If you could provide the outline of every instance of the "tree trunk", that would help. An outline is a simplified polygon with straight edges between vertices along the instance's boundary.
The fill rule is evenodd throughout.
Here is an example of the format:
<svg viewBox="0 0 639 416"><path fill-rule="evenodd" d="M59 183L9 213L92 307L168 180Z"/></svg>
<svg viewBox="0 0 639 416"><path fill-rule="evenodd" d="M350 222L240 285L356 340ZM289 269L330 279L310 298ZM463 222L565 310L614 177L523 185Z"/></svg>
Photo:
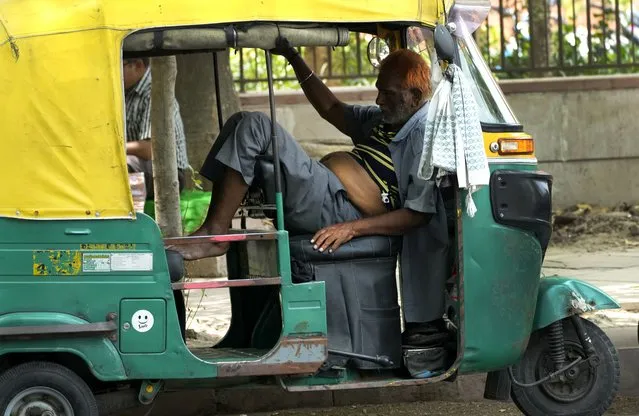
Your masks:
<svg viewBox="0 0 639 416"><path fill-rule="evenodd" d="M179 103L186 136L188 153L190 163L196 172L199 170L219 132L219 128L214 80L213 57L211 53L201 53L177 56L178 75L176 83L176 96ZM222 110L224 121L240 110L239 97L235 91L230 67L228 51L217 53L220 70L220 83ZM206 180L201 182L204 189L211 190L210 183ZM190 180L187 186L192 187ZM196 175L197 180L203 179Z"/></svg>
<svg viewBox="0 0 639 416"><path fill-rule="evenodd" d="M203 190L211 191L211 183L197 174L219 133L219 128L214 77L213 55L209 53L178 55L177 60L178 74L176 82L176 97L179 104L185 131L189 161L196 173L193 177L187 177L186 187L193 188L193 180L200 182ZM228 52L218 52L217 56L220 72L220 83L222 110L224 121L240 110L239 97L235 91ZM225 257L214 257L186 263L187 276L196 276L215 277L227 275Z"/></svg>
<svg viewBox="0 0 639 416"><path fill-rule="evenodd" d="M152 151L156 220L164 237L174 237L182 235L182 230L179 193L179 186L177 172L176 148L174 110L175 83L177 70L175 56L152 58L151 62L152 76L151 109Z"/></svg>
<svg viewBox="0 0 639 416"><path fill-rule="evenodd" d="M532 62L535 68L547 68L549 63L549 52L548 48L549 38L547 4L547 0L529 0L529 8L531 28L531 56ZM535 76L544 76L546 72L535 72Z"/></svg>

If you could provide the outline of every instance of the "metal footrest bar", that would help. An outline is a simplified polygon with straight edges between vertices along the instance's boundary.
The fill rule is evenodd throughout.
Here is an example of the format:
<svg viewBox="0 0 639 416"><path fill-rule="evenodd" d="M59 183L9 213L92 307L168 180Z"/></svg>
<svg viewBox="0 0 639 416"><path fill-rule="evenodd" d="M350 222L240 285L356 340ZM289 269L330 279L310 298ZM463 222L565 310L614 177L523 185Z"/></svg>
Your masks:
<svg viewBox="0 0 639 416"><path fill-rule="evenodd" d="M232 230L226 234L199 236L173 237L164 239L165 245L178 245L206 243L233 242L255 240L277 240L277 232L273 231L243 230Z"/></svg>
<svg viewBox="0 0 639 416"><path fill-rule="evenodd" d="M218 280L198 282L179 282L171 284L174 290L211 289L219 288L240 287L265 286L281 285L281 277L268 277L266 278L245 279L223 280Z"/></svg>

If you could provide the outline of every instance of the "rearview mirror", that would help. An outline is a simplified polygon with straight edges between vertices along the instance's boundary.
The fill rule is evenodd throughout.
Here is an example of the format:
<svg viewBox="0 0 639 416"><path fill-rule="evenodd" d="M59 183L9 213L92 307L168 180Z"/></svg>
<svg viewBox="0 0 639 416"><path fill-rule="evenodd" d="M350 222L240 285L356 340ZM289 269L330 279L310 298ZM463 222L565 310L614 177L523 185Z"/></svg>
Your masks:
<svg viewBox="0 0 639 416"><path fill-rule="evenodd" d="M453 62L455 54L455 43L451 34L443 25L439 24L435 27L434 36L434 44L437 56L439 60L448 62L449 64Z"/></svg>
<svg viewBox="0 0 639 416"><path fill-rule="evenodd" d="M383 60L390 54L390 48L388 44L382 39L375 36L368 44L368 57L369 61L373 67L378 68Z"/></svg>

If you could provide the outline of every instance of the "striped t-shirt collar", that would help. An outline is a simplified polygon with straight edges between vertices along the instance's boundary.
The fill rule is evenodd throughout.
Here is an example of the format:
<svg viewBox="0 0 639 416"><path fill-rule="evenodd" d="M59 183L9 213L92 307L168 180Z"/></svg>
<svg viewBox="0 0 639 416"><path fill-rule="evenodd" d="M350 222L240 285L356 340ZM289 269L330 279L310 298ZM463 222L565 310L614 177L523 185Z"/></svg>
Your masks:
<svg viewBox="0 0 639 416"><path fill-rule="evenodd" d="M145 73L134 87L132 87L131 92L137 95L143 95L144 92L148 87L151 81L151 73L150 68L146 68Z"/></svg>

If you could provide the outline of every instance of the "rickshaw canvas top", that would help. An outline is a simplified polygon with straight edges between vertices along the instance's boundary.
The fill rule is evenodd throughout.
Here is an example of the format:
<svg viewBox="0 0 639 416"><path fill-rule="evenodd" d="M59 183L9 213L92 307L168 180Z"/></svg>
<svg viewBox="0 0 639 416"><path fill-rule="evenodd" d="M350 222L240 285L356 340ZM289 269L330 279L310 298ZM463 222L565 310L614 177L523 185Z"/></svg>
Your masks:
<svg viewBox="0 0 639 416"><path fill-rule="evenodd" d="M124 102L121 61L123 39L135 30L148 28L252 21L359 22L397 22L434 24L443 4L435 1L411 1L393 2L374 0L360 1L324 0L308 3L286 0L215 2L196 0L116 1L62 0L0 0L0 96L4 101L0 119L0 137L2 144L0 155L0 174L3 178L3 190L0 194L0 217L35 219L84 219L135 218L128 178L124 145Z"/></svg>
<svg viewBox="0 0 639 416"><path fill-rule="evenodd" d="M391 2L387 0L351 0L347 2L340 0L319 0L311 2L301 2L293 0L238 0L231 2L217 2L198 0L143 0L137 1L113 0L1 0L0 5L0 19L7 28L9 35L15 38L100 29L130 30L152 27L259 21L301 22L419 22L434 26L442 12L442 2L434 0L409 0ZM6 40L0 38L0 45Z"/></svg>

